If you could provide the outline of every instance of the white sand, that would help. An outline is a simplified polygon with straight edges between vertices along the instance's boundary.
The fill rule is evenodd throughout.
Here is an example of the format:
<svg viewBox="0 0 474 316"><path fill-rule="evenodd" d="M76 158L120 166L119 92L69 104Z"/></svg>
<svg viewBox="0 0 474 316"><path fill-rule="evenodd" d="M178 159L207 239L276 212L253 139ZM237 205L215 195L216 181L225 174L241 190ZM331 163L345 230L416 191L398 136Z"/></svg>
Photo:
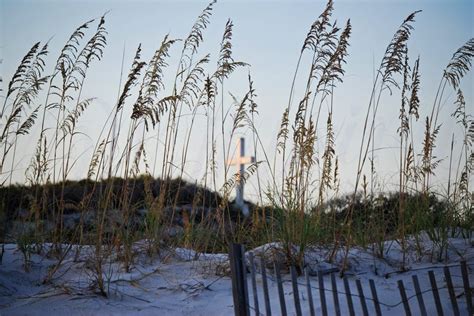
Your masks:
<svg viewBox="0 0 474 316"><path fill-rule="evenodd" d="M233 315L233 303L230 277L216 275L216 268L226 264L227 254L196 255L194 251L183 249L168 251L153 260L144 255L138 256L131 273L124 273L119 262L108 263L104 268L109 297L105 298L97 294L90 287L94 279L92 272L88 269L88 254L93 248L84 248L79 259L75 262L71 253L67 258L51 284L41 284L48 270L55 261L33 254L30 272L24 272L22 255L15 244L6 244L3 263L0 267L0 315L207 315ZM385 260L375 259L370 250L352 249L349 255L351 288L353 294L357 293L355 279L360 278L366 296L371 297L368 279L375 280L379 297L384 315L404 315L400 297L396 280L403 280L409 297L415 295L411 275L418 274L423 291L431 288L427 272L431 268L435 273L445 315L453 314L442 269L445 264L451 265L451 272L462 315L467 315L466 304L460 269L456 266L463 257L468 262L470 283L473 287L474 249L471 242L464 239L450 239L447 262L435 263L429 255L419 258L413 251L409 257L409 272L397 273L400 266L401 254L397 242L387 242L386 246L391 246ZM332 267L330 263L324 262L328 249L310 249L306 255L307 262L315 269ZM272 311L275 316L280 314L277 287L271 271L268 271ZM284 291L289 315L295 314L291 284L289 275L284 275ZM304 316L309 314L308 300L304 277L299 277L300 295ZM321 313L317 277L311 277L313 297L317 315ZM430 316L436 314L432 292L425 292L423 296ZM260 311L264 311L262 282L259 274L257 281ZM326 292L329 315L334 315L332 292ZM342 316L348 313L345 295L339 294ZM420 314L415 297L409 300L413 315ZM357 316L361 313L359 297L353 297ZM342 279L336 278L339 292L344 292ZM369 299L368 304L369 313L374 315L374 306ZM330 288L330 275L324 275L326 287ZM431 248L431 242L425 241L423 245L427 250ZM250 302L253 307L251 286L249 278ZM341 260L342 252L336 259ZM137 248L144 246L138 243Z"/></svg>

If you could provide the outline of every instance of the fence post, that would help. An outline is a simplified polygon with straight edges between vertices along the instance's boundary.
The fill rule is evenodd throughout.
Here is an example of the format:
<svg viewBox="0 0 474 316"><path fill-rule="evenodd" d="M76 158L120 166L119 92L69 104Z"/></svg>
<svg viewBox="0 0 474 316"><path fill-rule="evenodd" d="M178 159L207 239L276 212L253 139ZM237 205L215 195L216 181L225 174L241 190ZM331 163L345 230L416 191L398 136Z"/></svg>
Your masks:
<svg viewBox="0 0 474 316"><path fill-rule="evenodd" d="M242 250L242 246L239 244L232 243L230 247L230 263L232 278L232 286L234 306L234 312L236 316L249 316L247 312L248 308L248 304L247 297L245 289L244 271L245 267L244 263Z"/></svg>
<svg viewBox="0 0 474 316"><path fill-rule="evenodd" d="M261 262L262 284L264 292L265 307L266 313L267 316L271 316L271 307L270 303L268 287L266 271L266 265L265 260L263 254L261 257Z"/></svg>
<svg viewBox="0 0 474 316"><path fill-rule="evenodd" d="M300 302L298 285L297 282L297 276L296 269L294 265L291 265L290 268L290 272L292 281L292 285L294 300L295 305L296 313L297 316L301 316L302 314Z"/></svg>
<svg viewBox="0 0 474 316"><path fill-rule="evenodd" d="M287 316L286 306L282 281L279 264L275 262L274 265L274 267L276 278L278 290L280 305L282 316Z"/></svg>
<svg viewBox="0 0 474 316"><path fill-rule="evenodd" d="M372 296L374 304L375 310L377 316L381 316L381 310L379 301L376 289L375 283L373 279L369 279L369 282Z"/></svg>
<svg viewBox="0 0 474 316"><path fill-rule="evenodd" d="M467 265L465 260L461 261L461 269L465 294L466 298L468 312L471 316L474 312L474 310L472 300L472 294L471 289L469 283L469 277Z"/></svg>
<svg viewBox="0 0 474 316"><path fill-rule="evenodd" d="M412 275L412 278L418 303L420 310L420 315L423 316L427 316L427 314L423 298L417 275Z"/></svg>
<svg viewBox="0 0 474 316"><path fill-rule="evenodd" d="M256 281L256 272L255 265L254 256L253 252L249 252L249 256L251 272L252 291L253 293L254 303L255 313L256 315L260 315L258 297Z"/></svg>
<svg viewBox="0 0 474 316"><path fill-rule="evenodd" d="M438 288L436 282L435 276L433 271L431 270L429 271L428 271L430 282L432 289L433 295L435 302L436 309L439 316L444 316L443 311L440 299Z"/></svg>
<svg viewBox="0 0 474 316"><path fill-rule="evenodd" d="M347 302L350 316L355 316L351 292L349 284L349 281L347 277L344 277L343 279L346 297Z"/></svg>
<svg viewBox="0 0 474 316"><path fill-rule="evenodd" d="M309 312L311 316L315 316L315 313L313 300L311 286L309 276L309 268L307 267L306 266L304 270L305 272L305 276L307 291L308 299L309 303L309 307L310 311Z"/></svg>
<svg viewBox="0 0 474 316"><path fill-rule="evenodd" d="M331 279L332 287L333 297L335 308L335 314L336 316L340 316L341 315L340 310L338 294L337 288L336 277L334 273L331 273Z"/></svg>
<svg viewBox="0 0 474 316"><path fill-rule="evenodd" d="M360 279L356 279L356 284L359 295L360 300L363 313L364 316L369 316L366 302L365 297Z"/></svg>
<svg viewBox="0 0 474 316"><path fill-rule="evenodd" d="M454 316L459 316L460 314L458 306L454 289L450 272L448 266L445 266L444 269L444 273L447 285L450 298L453 309L453 312Z"/></svg>
<svg viewBox="0 0 474 316"><path fill-rule="evenodd" d="M241 247L242 261L243 280L244 290L245 299L246 303L246 307L247 315L251 316L250 315L250 305L248 285L247 279L247 263L245 253L245 249L243 244L241 244L240 247Z"/></svg>
<svg viewBox="0 0 474 316"><path fill-rule="evenodd" d="M397 282L400 294L403 304L405 312L405 314L408 316L412 316L409 304L404 285L402 280L398 280Z"/></svg>
<svg viewBox="0 0 474 316"><path fill-rule="evenodd" d="M321 270L318 270L317 276L318 278L319 291L320 297L322 314L323 316L327 316L328 315L326 301L325 292L323 275Z"/></svg>

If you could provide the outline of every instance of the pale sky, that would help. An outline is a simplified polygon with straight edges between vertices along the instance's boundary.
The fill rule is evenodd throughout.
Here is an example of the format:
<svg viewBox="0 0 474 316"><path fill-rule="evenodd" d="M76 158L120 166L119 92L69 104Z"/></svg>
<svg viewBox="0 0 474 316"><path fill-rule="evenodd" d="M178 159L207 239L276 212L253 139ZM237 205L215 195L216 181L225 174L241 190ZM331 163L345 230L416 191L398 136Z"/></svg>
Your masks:
<svg viewBox="0 0 474 316"><path fill-rule="evenodd" d="M78 0L68 1L0 0L0 57L3 61L0 71L5 87L22 57L35 42L51 40L48 68L51 72L60 49L74 29L87 20L100 16L107 11L106 26L109 33L103 60L93 65L88 76L84 95L98 98L79 123L79 129L89 136L78 138L77 151L85 154L74 169L73 176L79 178L85 177L85 168L100 129L117 98L123 48L125 52L124 70L128 71L137 46L142 43L144 60L148 59L168 32L172 38L184 38L208 1L132 1ZM349 190L354 182L363 121L370 95L374 69L378 64L393 34L407 15L416 10L424 10L417 16L409 46L411 63L420 55L421 89L421 118L429 114L443 70L454 52L474 35L474 1L336 1L333 16L341 27L349 17L353 28L343 83L338 85L334 92L334 123L336 131L336 148L340 161L344 191ZM250 67L237 72L225 87L225 91L242 98L247 88L246 76L250 70L258 96L259 114L257 125L261 137L268 151L273 153L281 115L286 106L294 70L302 43L312 23L324 9L325 1L222 1L216 4L198 56L210 53L214 64L223 30L228 17L234 22L233 50L235 59L249 63ZM376 128L376 166L381 181L390 189L397 181L398 143L397 133L400 98L397 90L393 96L386 95L382 98ZM442 110L442 127L436 154L440 159L449 157L449 146L455 126L449 115L454 111L454 94L449 90L445 95L445 104ZM202 176L203 138L196 135L190 150L188 169L191 177L198 179ZM473 76L471 71L464 79L462 85L469 113L473 114ZM26 165L34 149L37 136L24 138L19 154ZM170 86L181 48L178 44L171 51L169 82ZM446 183L448 165L447 160L439 168L437 182ZM423 123L420 119L415 134L420 144L423 134ZM14 178L21 181L24 171L20 162ZM309 65L307 61L302 66L302 79L306 75ZM296 99L301 98L301 89L296 89ZM320 127L324 133L324 119ZM461 141L456 135L457 144Z"/></svg>

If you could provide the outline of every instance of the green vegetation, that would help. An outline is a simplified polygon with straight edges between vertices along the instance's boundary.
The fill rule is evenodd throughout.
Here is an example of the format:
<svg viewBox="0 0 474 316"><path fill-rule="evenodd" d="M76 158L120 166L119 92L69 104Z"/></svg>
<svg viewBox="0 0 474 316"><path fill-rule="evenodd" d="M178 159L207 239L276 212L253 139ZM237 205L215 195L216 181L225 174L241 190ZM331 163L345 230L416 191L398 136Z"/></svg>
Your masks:
<svg viewBox="0 0 474 316"><path fill-rule="evenodd" d="M409 57L408 43L418 11L410 14L396 31L383 56L372 88L361 139L355 185L351 194L344 195L339 192L340 177L333 123L333 92L343 79L352 26L348 20L341 29L333 19L333 2L329 1L325 9L312 25L302 46L290 92L288 104L283 110L275 153L266 152L254 123L258 116L255 87L249 75L248 91L243 98L229 105L224 103L224 84L237 69L246 66L245 62L236 61L232 53L232 21L226 24L214 70L209 71L210 55L198 52L215 3L208 5L197 19L188 36L182 40L165 37L149 61L142 60L142 46L138 47L114 107L96 140L89 166L80 182L69 179L78 158L72 148L78 134L77 123L95 100L82 96L89 68L102 59L107 40L105 17L87 22L73 32L53 66L45 64L49 44L36 43L24 57L8 85L0 116L0 135L2 185L0 189L1 241L17 243L24 256L27 270L31 251L43 252L45 243L52 243L49 255L57 256L57 265L50 270L45 282L52 278L73 244L95 246L92 256L95 285L102 294L107 295L104 265L115 251L127 271L132 267L136 256L135 241L147 240L147 253L152 257L164 247L185 246L200 251L226 251L230 242L242 242L251 247L274 241L282 242L287 261L302 266L304 249L316 245L327 246L329 260L334 260L336 252L347 255L352 246L371 247L377 256L384 257L386 240L398 240L404 253L402 268L406 268L405 254L410 251L409 239L418 244L424 233L433 241L432 255L435 260L443 260L450 236L472 237L474 197L469 186L474 164L474 121L467 111L459 82L470 69L474 51L474 38L455 52L443 72L432 109L421 109L418 93L421 81L419 56L413 64ZM400 96L399 192L388 193L377 192L374 187L375 172L373 142L381 97L389 92ZM451 169L445 194L432 190L431 179L440 161L435 155L436 137L443 132L438 116L448 90L457 94L451 117L463 128L462 147L458 156L452 148L449 160ZM194 123L203 119L206 125L205 175L193 184L184 181ZM251 129L256 156L265 158L249 166L243 175L231 174L226 161L231 155L231 147L241 129ZM243 218L229 198L239 180L246 181L252 174L258 177L259 202L252 204L250 218ZM27 135L37 138L36 152L26 170L26 185L12 185L12 176L18 157L18 140ZM165 78L170 48L178 45L182 47L174 78ZM424 140L417 143L412 130L417 123L425 126ZM309 73L302 89L296 89L296 77L303 69ZM263 170L272 176L267 184L258 176ZM191 125L181 123L184 114L191 116ZM160 139L155 148L146 141L153 137ZM155 162L148 161L149 152L155 152ZM34 126L40 126L38 135L30 134ZM217 176L223 176L223 186L219 188ZM55 123L50 126L46 117L55 117ZM305 55L311 56L309 65L304 65ZM326 116L323 110L328 103L329 109ZM126 145L119 149L119 139ZM223 165L221 175L216 172ZM341 263L344 272L346 260ZM156 173L162 180L153 178Z"/></svg>

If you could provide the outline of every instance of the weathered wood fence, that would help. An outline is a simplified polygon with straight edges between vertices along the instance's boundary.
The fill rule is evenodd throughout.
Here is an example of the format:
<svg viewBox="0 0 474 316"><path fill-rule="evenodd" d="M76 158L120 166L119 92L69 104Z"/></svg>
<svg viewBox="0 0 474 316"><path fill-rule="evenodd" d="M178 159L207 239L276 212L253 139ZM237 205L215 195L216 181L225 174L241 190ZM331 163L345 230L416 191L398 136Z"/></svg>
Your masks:
<svg viewBox="0 0 474 316"><path fill-rule="evenodd" d="M321 309L321 314L325 316L334 314L338 316L342 315L341 308L345 301L347 310L350 316L361 315L382 315L381 305L393 307L399 305L403 305L403 309L406 315L420 315L425 316L429 315L424 299L428 295L432 295L435 304L437 315L445 315L439 291L447 292L452 309L448 312L457 315L474 315L472 296L472 290L469 283L469 274L468 267L465 261L461 261L459 266L463 282L463 295L456 295L449 266L443 267L443 272L446 283L445 287L438 287L433 270L428 271L430 289L421 289L419 280L417 275L412 275L412 278L415 294L409 297L402 279L397 281L400 298L399 303L394 305L386 304L380 301L377 293L377 289L374 280L369 279L370 297L364 292L362 283L359 279L355 279L357 293L351 293L350 280L347 276L343 278L344 289L338 289L335 272L330 274L331 285L326 285L322 273L317 273L317 287L312 286L308 268L304 269L304 283L298 283L296 267L292 266L290 270L295 315L302 315L302 304L299 293L306 293L309 315L315 315L315 307L313 297L313 289L318 290ZM252 291L252 303L250 303L247 270L247 263L244 247L239 244L232 244L230 251L230 260L234 306L235 315L242 316L251 315L251 311L256 315L272 315L272 312L286 316L288 312L284 294L283 283L280 268L276 263L274 267L274 275L267 275L265 259L261 256L260 261L261 271L257 271L255 259L253 252L248 253L250 276ZM270 305L270 296L268 283L269 279L277 284L277 291L280 307ZM264 305L260 304L257 287L257 274L261 275ZM458 303L461 299L466 300L467 312L462 304L462 310ZM360 310L355 309L355 299L359 300ZM332 300L327 301L326 292L331 292ZM345 300L340 300L340 296L345 297Z"/></svg>

